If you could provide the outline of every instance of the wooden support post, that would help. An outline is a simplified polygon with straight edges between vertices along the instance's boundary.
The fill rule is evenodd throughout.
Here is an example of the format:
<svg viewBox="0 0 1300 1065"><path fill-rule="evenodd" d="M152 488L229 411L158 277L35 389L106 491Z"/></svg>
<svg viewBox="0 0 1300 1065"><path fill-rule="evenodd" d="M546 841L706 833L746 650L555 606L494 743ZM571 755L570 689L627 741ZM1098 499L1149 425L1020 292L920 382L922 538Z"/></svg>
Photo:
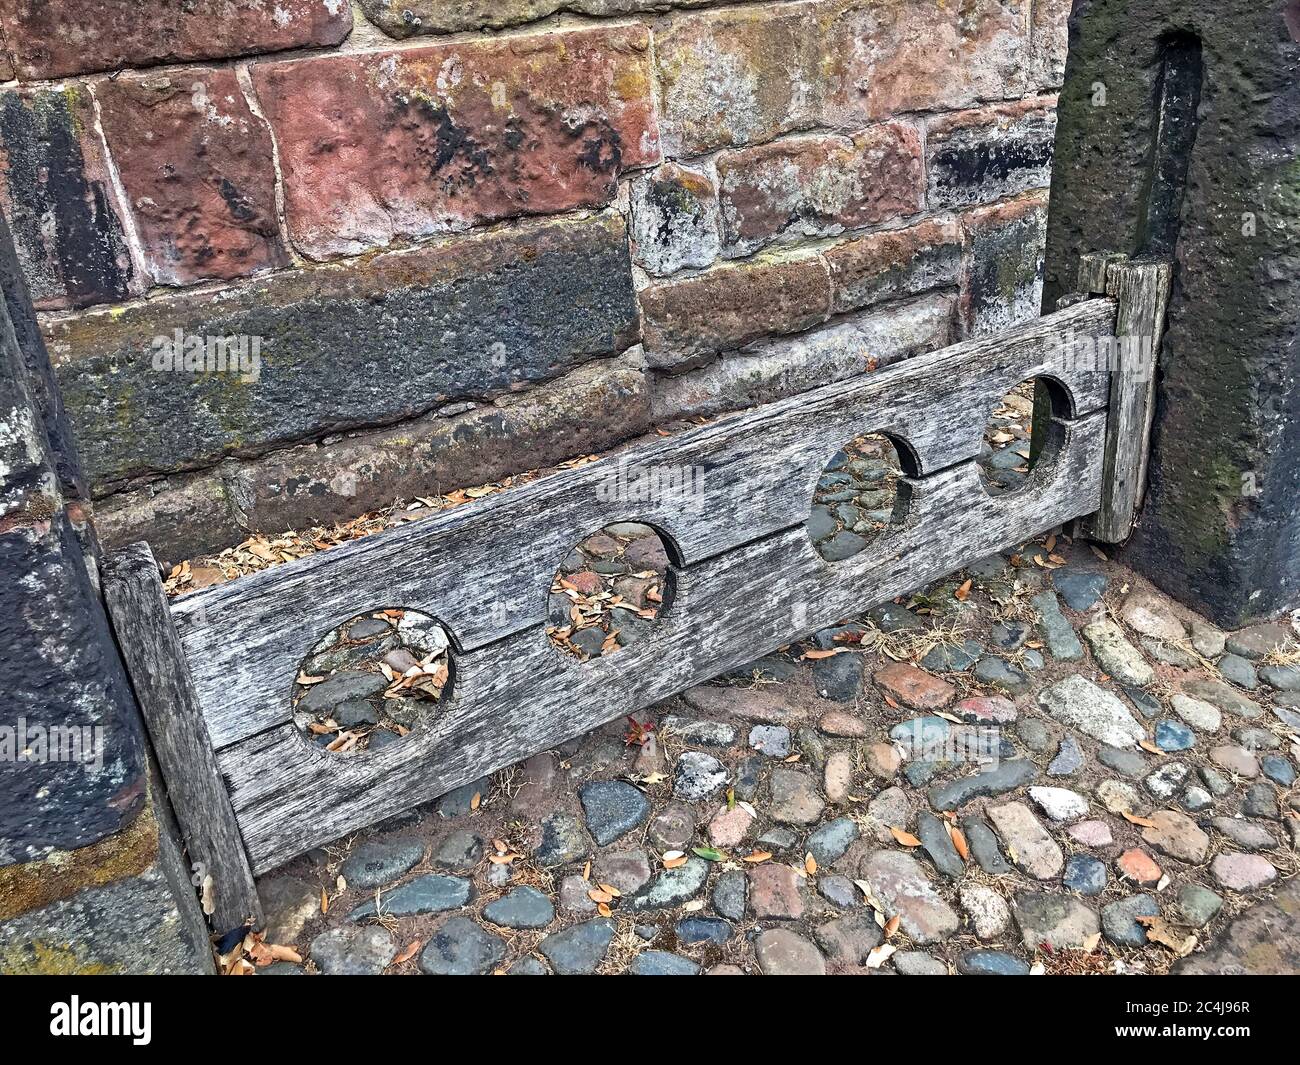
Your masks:
<svg viewBox="0 0 1300 1065"><path fill-rule="evenodd" d="M134 687L194 869L212 878L213 922L218 933L228 931L251 919L259 927L264 918L245 848L226 787L218 770L214 750L159 575L157 562L147 544L137 543L112 556L105 567L104 594L117 639Z"/></svg>
<svg viewBox="0 0 1300 1065"><path fill-rule="evenodd" d="M1116 345L1114 349L1101 507L1088 526L1089 535L1102 542L1119 543L1131 534L1146 486L1147 466L1154 409L1156 360L1163 331L1173 269L1168 262L1131 262L1109 259L1105 272L1106 293L1117 299ZM1103 256L1084 256L1088 270L1094 272Z"/></svg>
<svg viewBox="0 0 1300 1065"><path fill-rule="evenodd" d="M1126 254L1113 252L1087 253L1080 256L1077 291L1085 297L1097 296L1110 294L1107 286L1110 267L1125 263L1128 258Z"/></svg>
<svg viewBox="0 0 1300 1065"><path fill-rule="evenodd" d="M1106 282L1107 271L1110 266L1127 261L1127 256L1122 253L1104 252L1084 254L1080 258L1075 291L1063 293L1056 301L1056 310L1063 310L1095 297L1107 295ZM1036 421L1038 417L1037 411L1035 415Z"/></svg>

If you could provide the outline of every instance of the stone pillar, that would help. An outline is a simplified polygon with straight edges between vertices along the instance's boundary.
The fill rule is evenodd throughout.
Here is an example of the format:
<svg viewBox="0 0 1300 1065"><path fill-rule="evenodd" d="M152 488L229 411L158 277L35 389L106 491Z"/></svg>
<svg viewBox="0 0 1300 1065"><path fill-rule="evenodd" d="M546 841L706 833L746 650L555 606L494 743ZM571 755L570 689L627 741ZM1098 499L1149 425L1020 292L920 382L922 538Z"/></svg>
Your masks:
<svg viewBox="0 0 1300 1065"><path fill-rule="evenodd" d="M1076 0L1071 20L1065 84L1060 97L1047 241L1044 310L1072 288L1080 253L1103 251L1174 258L1174 285L1160 365L1150 484L1138 526L1125 551L1127 560L1166 591L1229 626L1300 602L1300 350L1294 337L1300 312L1300 13L1299 0Z"/></svg>
<svg viewBox="0 0 1300 1065"><path fill-rule="evenodd" d="M0 836L0 973L203 972L212 968L206 932L161 788L152 776L146 738L98 593L96 547L73 446L7 228L0 220L0 530Z"/></svg>

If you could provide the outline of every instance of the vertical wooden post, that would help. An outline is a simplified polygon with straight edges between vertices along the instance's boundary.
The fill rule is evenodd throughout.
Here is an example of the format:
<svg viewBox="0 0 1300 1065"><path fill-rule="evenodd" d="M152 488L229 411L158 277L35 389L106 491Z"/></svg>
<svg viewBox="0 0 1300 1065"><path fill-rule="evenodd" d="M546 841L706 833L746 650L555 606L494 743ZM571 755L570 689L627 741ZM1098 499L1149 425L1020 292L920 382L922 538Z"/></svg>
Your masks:
<svg viewBox="0 0 1300 1065"><path fill-rule="evenodd" d="M1077 291L1087 296L1105 295L1110 294L1108 288L1108 274L1111 267L1126 262L1128 258L1126 254L1113 252L1102 252L1080 255Z"/></svg>
<svg viewBox="0 0 1300 1065"><path fill-rule="evenodd" d="M1103 472L1103 495L1100 509L1087 525L1092 538L1109 543L1120 543L1131 533L1146 485L1149 448L1154 411L1156 359L1165 322L1165 311L1170 291L1172 268L1169 262L1129 262L1112 259L1105 264L1105 292L1118 300L1111 382L1107 440ZM1082 275L1085 267L1091 272L1089 284L1095 286L1099 256L1083 256Z"/></svg>
<svg viewBox="0 0 1300 1065"><path fill-rule="evenodd" d="M264 918L248 858L230 800L216 762L215 754L161 581L157 563L147 544L137 542L111 557L105 565L104 595L122 653L193 865L199 871L212 877L214 927L223 933L251 919L259 927Z"/></svg>

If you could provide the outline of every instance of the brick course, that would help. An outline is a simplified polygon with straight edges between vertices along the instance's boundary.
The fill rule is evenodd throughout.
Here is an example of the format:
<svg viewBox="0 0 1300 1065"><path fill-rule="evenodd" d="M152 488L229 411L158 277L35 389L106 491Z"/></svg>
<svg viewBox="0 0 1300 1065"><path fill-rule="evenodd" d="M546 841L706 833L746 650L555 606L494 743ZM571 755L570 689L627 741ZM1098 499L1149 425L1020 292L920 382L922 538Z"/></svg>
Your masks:
<svg viewBox="0 0 1300 1065"><path fill-rule="evenodd" d="M1001 328L1035 311L1043 214L1068 0L975 0L956 8L921 0L404 0L362 0L354 39L350 5L329 0L284 0L278 22L233 0L197 0L192 4L0 0L5 56L21 80L128 68L79 82L27 84L0 95L0 196L60 363L59 376L108 528L185 544L187 514L197 514L224 543L241 536L255 498L266 522L351 515L391 490L429 491L417 464L392 463L387 438L471 434L475 447L438 447L437 476L444 485L526 465L529 454L608 445L654 419L745 405L861 371L864 344L890 356ZM158 374L144 357L154 337L180 327L188 336L258 335L269 342L257 382L232 385L230 374ZM583 395L626 372L626 359L642 366L637 415L618 399L604 427L529 414L525 434L492 431L506 405L574 402L582 418L601 420L596 407L550 384L584 374ZM333 491L331 470L366 467L370 448L376 496ZM281 459L313 493L275 492ZM353 450L345 462L323 442L342 432ZM478 406L451 419L435 412L468 401Z"/></svg>

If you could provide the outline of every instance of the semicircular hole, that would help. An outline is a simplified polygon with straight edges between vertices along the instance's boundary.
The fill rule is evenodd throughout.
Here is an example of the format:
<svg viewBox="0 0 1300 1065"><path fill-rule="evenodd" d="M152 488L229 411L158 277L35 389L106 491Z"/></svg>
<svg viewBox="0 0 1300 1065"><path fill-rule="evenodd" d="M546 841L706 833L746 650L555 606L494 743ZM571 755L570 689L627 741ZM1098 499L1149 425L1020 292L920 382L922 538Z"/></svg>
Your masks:
<svg viewBox="0 0 1300 1065"><path fill-rule="evenodd" d="M988 493L995 496L1014 492L1029 483L1035 470L1054 453L1059 443L1059 431L1051 419L1068 415L1068 397L1060 384L1046 377L1036 377L1020 382L996 403L984 430L978 460L981 483ZM1035 441L1035 420L1040 424L1040 439Z"/></svg>
<svg viewBox="0 0 1300 1065"><path fill-rule="evenodd" d="M910 498L908 486L902 479L905 473L914 473L914 463L906 445L878 432L856 436L831 458L817 483L806 528L817 552L827 561L840 561L859 553L892 527L899 525L905 518Z"/></svg>
<svg viewBox="0 0 1300 1065"><path fill-rule="evenodd" d="M431 721L440 703L450 697L454 670L450 640L444 626L427 614L403 608L382 608L352 617L323 636L303 661L293 687L293 720L309 741L334 754L351 754L392 744Z"/></svg>
<svg viewBox="0 0 1300 1065"><path fill-rule="evenodd" d="M580 541L563 561L549 589L547 635L553 645L567 655L584 661L609 655L644 638L672 603L673 573L668 543L650 526L633 522L613 523Z"/></svg>

